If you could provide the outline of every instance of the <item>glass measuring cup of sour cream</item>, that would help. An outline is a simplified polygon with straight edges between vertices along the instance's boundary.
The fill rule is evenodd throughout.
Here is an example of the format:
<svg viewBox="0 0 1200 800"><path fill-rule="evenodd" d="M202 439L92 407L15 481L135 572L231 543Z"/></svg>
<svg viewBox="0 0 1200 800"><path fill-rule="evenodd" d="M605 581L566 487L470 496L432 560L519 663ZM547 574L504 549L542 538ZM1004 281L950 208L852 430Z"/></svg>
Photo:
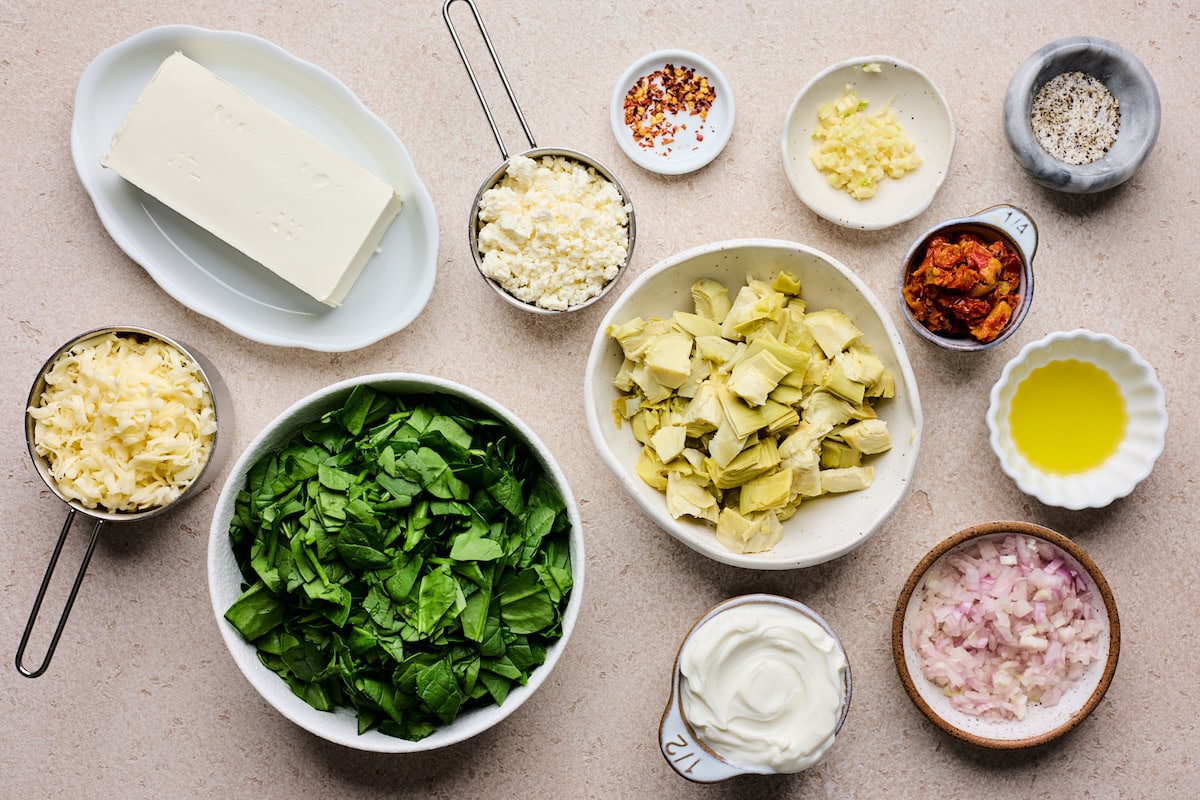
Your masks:
<svg viewBox="0 0 1200 800"><path fill-rule="evenodd" d="M850 669L843 646L827 623L809 607L788 598L763 593L727 599L702 616L682 642L676 661L671 696L660 726L660 749L672 768L689 780L708 784L746 773L766 774L799 772L817 763L830 748L847 715L851 693Z"/></svg>

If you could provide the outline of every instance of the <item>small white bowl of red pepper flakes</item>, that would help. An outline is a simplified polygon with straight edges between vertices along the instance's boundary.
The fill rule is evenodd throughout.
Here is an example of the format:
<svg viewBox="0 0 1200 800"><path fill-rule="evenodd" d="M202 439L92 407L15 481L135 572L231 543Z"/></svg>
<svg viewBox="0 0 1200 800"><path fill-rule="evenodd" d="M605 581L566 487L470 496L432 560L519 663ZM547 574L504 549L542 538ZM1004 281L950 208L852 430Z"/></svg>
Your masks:
<svg viewBox="0 0 1200 800"><path fill-rule="evenodd" d="M639 166L660 174L678 175L693 172L707 165L722 151L731 136L735 110L733 94L726 79L712 63L697 54L682 50L662 50L647 55L633 63L617 81L611 100L611 125L619 147Z"/></svg>

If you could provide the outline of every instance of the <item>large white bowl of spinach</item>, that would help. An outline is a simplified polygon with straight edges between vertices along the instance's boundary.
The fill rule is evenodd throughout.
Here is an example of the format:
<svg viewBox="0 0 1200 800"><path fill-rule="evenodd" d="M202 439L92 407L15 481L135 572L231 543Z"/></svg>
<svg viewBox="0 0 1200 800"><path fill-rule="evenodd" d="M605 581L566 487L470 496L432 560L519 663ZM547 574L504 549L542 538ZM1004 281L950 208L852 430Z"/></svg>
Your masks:
<svg viewBox="0 0 1200 800"><path fill-rule="evenodd" d="M584 557L579 510L559 466L533 432L512 413L477 391L436 377L383 373L344 381L309 395L281 414L251 442L234 466L218 500L210 534L208 566L211 600L224 641L249 682L284 716L320 737L354 748L383 752L430 750L466 739L505 719L547 679L572 630L582 597Z"/></svg>

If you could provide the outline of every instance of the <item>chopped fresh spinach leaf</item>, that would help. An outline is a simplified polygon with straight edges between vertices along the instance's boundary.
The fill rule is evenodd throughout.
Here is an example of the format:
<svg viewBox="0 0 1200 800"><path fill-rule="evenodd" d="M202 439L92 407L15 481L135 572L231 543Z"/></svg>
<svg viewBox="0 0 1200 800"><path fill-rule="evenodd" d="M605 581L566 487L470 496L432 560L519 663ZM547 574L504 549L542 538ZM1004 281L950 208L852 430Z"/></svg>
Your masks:
<svg viewBox="0 0 1200 800"><path fill-rule="evenodd" d="M299 697L321 711L349 705L357 711L359 733L371 730L416 741L473 707L504 702L514 684L523 686L562 632L562 618L572 587L566 503L533 455L502 423L463 401L443 396L400 397L360 384L341 406L302 428L290 441L252 465L236 503L229 536L244 579L244 592L227 610L224 617L258 648L261 663L278 673Z"/></svg>

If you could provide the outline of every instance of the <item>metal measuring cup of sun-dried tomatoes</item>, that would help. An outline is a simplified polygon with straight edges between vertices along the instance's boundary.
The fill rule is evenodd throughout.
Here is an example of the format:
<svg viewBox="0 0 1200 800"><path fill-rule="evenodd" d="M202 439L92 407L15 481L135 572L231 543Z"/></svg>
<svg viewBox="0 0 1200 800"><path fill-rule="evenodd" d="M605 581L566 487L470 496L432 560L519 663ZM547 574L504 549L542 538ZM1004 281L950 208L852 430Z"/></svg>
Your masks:
<svg viewBox="0 0 1200 800"><path fill-rule="evenodd" d="M908 250L901 267L898 290L901 308L908 323L921 338L948 350L968 352L990 349L1009 338L1025 318L1032 300L1034 285L1032 264L1038 242L1038 229L1032 218L1022 208L1002 203L970 216L946 221L923 233Z"/></svg>
<svg viewBox="0 0 1200 800"><path fill-rule="evenodd" d="M105 523L141 521L163 514L198 494L220 470L231 449L233 435L230 392L214 366L204 357L180 341L145 328L129 326L109 326L88 331L66 342L48 358L32 384L26 405L25 426L27 445L35 470L52 493L70 507L37 593L14 659L19 673L32 679L41 676L49 667ZM53 457L40 446L35 410L44 408L51 382L61 385L51 376L61 359L75 357L100 343L119 340L144 343L157 343L178 356L174 363L188 374L188 384L199 382L211 407L211 435L202 460L196 460L187 478L154 502L111 503L114 509L65 485ZM40 664L31 666L25 663L25 653L59 559L77 514L89 518L93 523L88 544ZM101 438L119 438L111 431L96 430L105 424L97 420L124 412L133 401L142 404L153 403L162 397L148 383L137 398L79 400L75 412L85 418L79 433L91 449L101 449ZM132 366L127 370L103 375L105 382L114 386L131 379ZM130 421L126 431L149 433L144 422ZM156 432L169 435L166 426ZM102 414L99 404L109 407ZM156 455L145 453L147 459Z"/></svg>
<svg viewBox="0 0 1200 800"><path fill-rule="evenodd" d="M487 119L504 161L483 182L473 201L469 223L469 245L477 270L502 300L523 310L546 315L579 310L594 304L608 293L624 273L633 253L636 229L632 202L625 188L610 170L599 161L577 150L554 147L538 147L473 0L461 0L469 9L531 149L511 156L449 13L451 6L460 0L444 0L443 17ZM525 275L508 280L509 275L492 274L485 266L480 240L484 224L480 217L480 209L487 193L505 181L514 160L522 157L546 164L547 160L577 165L610 184L619 196L625 217L624 257L617 263L609 264L606 277L597 286L595 276L587 277L585 290L568 302L561 302L561 296L574 293L566 291L556 299L560 302L543 302L555 288L542 290L541 297L532 287L553 284L561 274L569 274L580 266L576 264L556 264L551 275Z"/></svg>

